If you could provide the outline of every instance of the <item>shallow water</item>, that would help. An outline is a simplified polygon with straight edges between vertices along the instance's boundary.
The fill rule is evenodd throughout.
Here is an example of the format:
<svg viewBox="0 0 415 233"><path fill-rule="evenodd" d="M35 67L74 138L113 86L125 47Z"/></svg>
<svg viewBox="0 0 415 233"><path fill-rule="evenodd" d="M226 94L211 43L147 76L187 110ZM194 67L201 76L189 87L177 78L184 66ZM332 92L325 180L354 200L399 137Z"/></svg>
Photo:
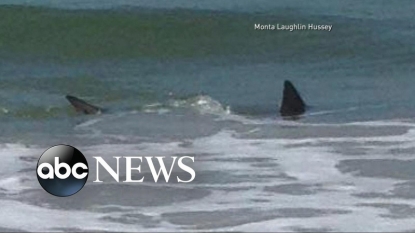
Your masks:
<svg viewBox="0 0 415 233"><path fill-rule="evenodd" d="M412 2L383 2L384 6L367 1L356 4L322 1L313 2L265 1L254 5L248 1L221 1L197 2L172 1L157 3L150 1L84 1L39 1L30 4L25 1L0 1L0 96L0 201L2 208L0 215L0 231L310 231L410 231L415 229L415 173L412 168L415 163L415 130L412 74L414 69L412 54L414 46ZM82 151L90 164L94 163L92 156L101 156L109 160L114 156L195 156L196 179L191 184L152 182L148 167L142 167L147 181L141 184L93 183L93 175L79 193L71 197L57 198L45 192L38 184L34 172L39 155L49 147L61 143L73 145ZM309 111L297 121L284 121L277 114L284 79L292 80L309 106ZM331 32L298 32L254 31L254 23L311 23L334 24ZM76 95L107 110L104 114L96 116L78 116L63 98L67 94Z"/></svg>

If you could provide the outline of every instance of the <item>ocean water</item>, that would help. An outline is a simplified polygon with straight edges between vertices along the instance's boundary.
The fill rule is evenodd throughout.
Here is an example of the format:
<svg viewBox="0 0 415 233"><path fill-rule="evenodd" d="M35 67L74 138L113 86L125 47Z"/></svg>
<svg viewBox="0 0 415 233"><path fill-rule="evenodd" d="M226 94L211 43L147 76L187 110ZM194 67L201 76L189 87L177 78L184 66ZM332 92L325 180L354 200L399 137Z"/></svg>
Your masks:
<svg viewBox="0 0 415 233"><path fill-rule="evenodd" d="M109 0L31 1L1 1L0 6L0 159L0 231L118 231L122 232L143 231L289 231L406 232L415 230L415 111L413 74L415 70L414 3L410 1L261 1L117 1ZM195 157L196 180L190 184L145 182L141 184L114 183L109 176L105 183L92 183L92 174L85 187L73 197L59 198L46 193L38 183L35 172L38 157L49 147L61 143L73 145L82 151L90 164L95 163L91 156L101 156L109 160L114 156L175 156L190 155ZM309 106L307 113L296 121L282 120L278 114L283 82L288 79L294 83ZM255 23L270 24L333 24L333 31L254 31ZM106 109L103 114L95 116L77 115L64 97L69 93ZM147 167L143 173L149 175Z"/></svg>

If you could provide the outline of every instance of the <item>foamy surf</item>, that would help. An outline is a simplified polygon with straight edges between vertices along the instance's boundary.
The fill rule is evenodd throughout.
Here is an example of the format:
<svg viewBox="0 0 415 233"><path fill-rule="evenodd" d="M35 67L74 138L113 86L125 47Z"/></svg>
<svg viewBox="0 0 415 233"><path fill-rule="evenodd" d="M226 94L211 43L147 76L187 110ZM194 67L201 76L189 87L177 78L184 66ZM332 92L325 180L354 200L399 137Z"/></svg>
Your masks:
<svg viewBox="0 0 415 233"><path fill-rule="evenodd" d="M211 135L176 141L97 144L92 146L84 145L79 148L87 157L89 163L93 163L92 156L102 156L108 159L119 155L138 156L165 156L190 155L195 156L196 181L189 184L144 183L128 185L111 182L111 177L106 175L107 183L97 184L89 180L81 192L70 198L64 199L56 198L44 192L30 175L33 171L40 148L33 146L3 144L1 152L6 159L5 167L14 167L0 183L2 203L8 214L1 217L0 225L5 229L37 231L75 230L84 231L154 231L303 231L308 230L331 231L354 231L373 230L373 224L386 231L403 231L415 228L413 221L397 209L401 207L410 212L414 196L404 196L403 190L415 190L407 181L415 178L415 174L406 168L406 164L412 164L413 158L406 153L415 147L412 126L404 124L411 129L402 134L397 131L396 135L368 137L363 134L359 138L339 135L336 139L320 137L290 139L272 138L241 137L242 131L222 130ZM400 127L398 122L392 126L387 122L367 123L372 127ZM54 224L47 226L37 224L39 218L53 219ZM387 173L374 171L371 164L375 164ZM17 220L25 217L29 212L32 217L23 222ZM62 219L70 219L77 224L64 223ZM314 130L327 127L313 124ZM99 127L95 124L86 124L85 127ZM369 127L362 123L353 127ZM20 166L15 164L20 160Z"/></svg>
<svg viewBox="0 0 415 233"><path fill-rule="evenodd" d="M314 232L331 231L414 231L415 203L415 161L414 112L413 51L415 34L412 30L413 6L402 2L386 2L382 5L370 1L357 4L323 1L318 4L302 1L263 1L252 3L245 1L198 1L186 2L181 0L157 1L70 0L66 1L14 1L1 1L0 14L5 27L0 27L0 202L0 231L117 231L121 232L144 231L272 231ZM102 156L114 167L114 156L161 156L170 161L175 156L195 156L196 180L188 184L173 182L151 182L149 168L143 165L140 175L147 176L145 182L136 184L115 181L110 174L102 172L103 183L92 182L96 171L93 156ZM51 146L62 143L73 145L84 153L91 168L89 180L80 192L71 197L57 198L44 191L37 180L35 169L41 153ZM294 84L310 108L296 121L285 121L279 114L284 82L287 78ZM254 24L276 24L291 23L333 25L331 32L315 31L295 31L291 32L255 30ZM65 95L79 96L106 110L99 115L79 115L65 99ZM179 169L173 171L173 176L183 175Z"/></svg>

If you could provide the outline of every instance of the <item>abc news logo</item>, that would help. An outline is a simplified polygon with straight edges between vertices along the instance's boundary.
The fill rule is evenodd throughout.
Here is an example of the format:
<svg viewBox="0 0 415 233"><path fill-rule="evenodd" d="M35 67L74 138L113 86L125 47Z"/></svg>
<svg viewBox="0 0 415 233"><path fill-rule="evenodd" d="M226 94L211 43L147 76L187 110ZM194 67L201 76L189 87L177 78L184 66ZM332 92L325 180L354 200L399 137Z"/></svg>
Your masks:
<svg viewBox="0 0 415 233"><path fill-rule="evenodd" d="M43 189L54 196L65 197L73 195L80 191L84 186L88 179L89 166L85 157L80 151L73 147L68 145L58 145L50 148L43 153L40 158L37 165L37 174L38 180ZM120 182L120 177L119 162L121 158L125 159L125 179L121 182L132 183L139 183L144 181L144 176L140 179L133 179L133 171L141 172L141 165L137 167L132 166L133 161L141 162L146 161L150 169L154 181L156 184L162 173L166 182L169 182L170 176L177 159L177 164L180 169L188 173L191 177L187 180L182 180L177 175L177 182L182 183L188 183L193 181L196 175L194 169L190 167L182 161L186 159L194 162L194 157L188 156L179 157L172 156L173 161L168 172L164 162L164 157L155 157L160 167L157 172L153 160L154 157L144 157L124 156L122 157L113 157L116 161L116 171L101 157L93 157L96 161L96 179L92 182L104 182L99 178L100 167L107 171L116 182Z"/></svg>

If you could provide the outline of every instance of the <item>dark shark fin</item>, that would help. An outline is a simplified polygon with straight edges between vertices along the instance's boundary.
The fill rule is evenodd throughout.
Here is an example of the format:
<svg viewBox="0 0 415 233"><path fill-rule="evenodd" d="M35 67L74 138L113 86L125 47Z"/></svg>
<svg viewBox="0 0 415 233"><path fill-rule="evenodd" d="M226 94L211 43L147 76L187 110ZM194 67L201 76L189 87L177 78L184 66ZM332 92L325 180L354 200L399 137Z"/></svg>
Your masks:
<svg viewBox="0 0 415 233"><path fill-rule="evenodd" d="M304 102L298 92L290 81L286 80L284 83L283 97L282 102L280 109L280 112L281 116L286 117L293 117L301 115L305 112L306 108L306 106Z"/></svg>
<svg viewBox="0 0 415 233"><path fill-rule="evenodd" d="M67 95L66 98L71 104L75 109L78 113L79 112L86 114L100 114L102 110L100 109L102 108L97 107L86 102L85 101L73 96Z"/></svg>

